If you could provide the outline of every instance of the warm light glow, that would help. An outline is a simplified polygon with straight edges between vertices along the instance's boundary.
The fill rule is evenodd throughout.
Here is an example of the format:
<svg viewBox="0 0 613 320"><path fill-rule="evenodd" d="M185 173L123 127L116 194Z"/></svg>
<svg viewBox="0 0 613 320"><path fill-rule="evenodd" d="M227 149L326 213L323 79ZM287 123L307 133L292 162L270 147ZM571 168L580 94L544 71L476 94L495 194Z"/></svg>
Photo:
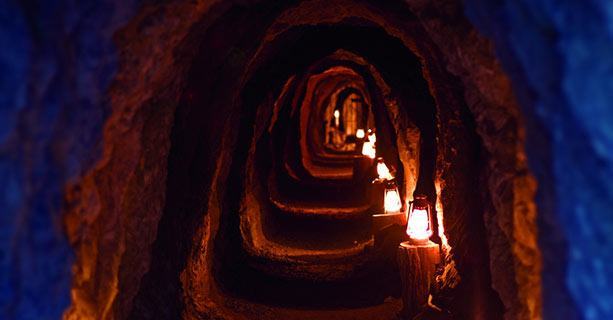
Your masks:
<svg viewBox="0 0 613 320"><path fill-rule="evenodd" d="M340 111L337 109L338 110L334 110L333 117L334 115L335 124L338 128L339 124Z"/></svg>
<svg viewBox="0 0 613 320"><path fill-rule="evenodd" d="M410 213L408 221L407 229L407 233L411 239L418 240L427 240L432 235L432 231L430 225L430 221L428 211L427 209L413 209Z"/></svg>
<svg viewBox="0 0 613 320"><path fill-rule="evenodd" d="M365 141L362 147L362 155L367 156L372 159L374 159L376 156L376 150L373 143L369 141Z"/></svg>
<svg viewBox="0 0 613 320"><path fill-rule="evenodd" d="M450 245L448 244L448 240L445 233L444 224L444 219L443 206L441 200L441 183L438 179L435 183L435 188L437 197L435 206L436 210L438 226L438 235L441 240L441 246L444 252L448 253L451 249Z"/></svg>
<svg viewBox="0 0 613 320"><path fill-rule="evenodd" d="M400 198L398 188L394 187L389 189L386 188L385 192L384 201L384 208L386 213L393 213L398 212L402 209L402 204Z"/></svg>
<svg viewBox="0 0 613 320"><path fill-rule="evenodd" d="M360 139L364 138L365 137L365 133L363 129L357 129L356 133L356 137Z"/></svg>
<svg viewBox="0 0 613 320"><path fill-rule="evenodd" d="M382 158L379 158L377 164L377 170L378 178L380 179L387 180L391 180L394 178L390 172L389 168L387 167Z"/></svg>

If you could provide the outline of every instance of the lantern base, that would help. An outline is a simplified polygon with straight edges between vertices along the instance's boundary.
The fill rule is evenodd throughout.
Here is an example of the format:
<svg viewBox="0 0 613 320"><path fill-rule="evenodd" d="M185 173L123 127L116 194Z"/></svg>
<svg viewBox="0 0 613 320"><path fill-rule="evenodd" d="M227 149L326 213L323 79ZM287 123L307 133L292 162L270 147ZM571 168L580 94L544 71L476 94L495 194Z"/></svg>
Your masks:
<svg viewBox="0 0 613 320"><path fill-rule="evenodd" d="M412 245L419 246L425 246L429 244L430 243L434 243L427 239L417 239L409 238L408 242Z"/></svg>
<svg viewBox="0 0 613 320"><path fill-rule="evenodd" d="M435 272L436 264L440 263L440 252L439 245L430 241L419 244L415 244L410 241L401 242L398 248L397 255L402 284L402 293L403 307L399 314L399 319L412 319L427 306L430 288Z"/></svg>

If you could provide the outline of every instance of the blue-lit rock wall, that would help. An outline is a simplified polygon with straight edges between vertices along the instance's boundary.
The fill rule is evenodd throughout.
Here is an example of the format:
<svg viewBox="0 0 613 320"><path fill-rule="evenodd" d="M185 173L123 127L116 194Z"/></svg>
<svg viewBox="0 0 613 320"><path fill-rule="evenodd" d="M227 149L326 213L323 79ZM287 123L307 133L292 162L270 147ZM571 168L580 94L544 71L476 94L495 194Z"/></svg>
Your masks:
<svg viewBox="0 0 613 320"><path fill-rule="evenodd" d="M134 1L8 1L0 1L0 118L0 319L58 319L69 304L70 296L72 252L64 234L60 214L65 183L91 165L99 152L100 136L109 105L104 96L116 70L117 54L112 41L113 34L135 10Z"/></svg>
<svg viewBox="0 0 613 320"><path fill-rule="evenodd" d="M527 152L532 170L538 178L539 242L543 255L543 314L545 319L613 319L613 181L613 2L598 0L551 1L547 0L503 0L499 1L471 0L466 2L466 13L479 30L495 43L497 54L513 81L515 91L522 106L527 127Z"/></svg>

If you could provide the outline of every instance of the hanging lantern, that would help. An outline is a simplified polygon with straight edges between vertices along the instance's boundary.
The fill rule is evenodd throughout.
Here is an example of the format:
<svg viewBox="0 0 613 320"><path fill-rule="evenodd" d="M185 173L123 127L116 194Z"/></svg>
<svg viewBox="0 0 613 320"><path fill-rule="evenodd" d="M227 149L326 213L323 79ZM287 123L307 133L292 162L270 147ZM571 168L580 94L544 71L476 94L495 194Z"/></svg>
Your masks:
<svg viewBox="0 0 613 320"><path fill-rule="evenodd" d="M378 157L380 158L377 158L377 170L378 178L384 180L391 180L394 178L391 173L389 169L386 165L382 157Z"/></svg>
<svg viewBox="0 0 613 320"><path fill-rule="evenodd" d="M399 192L395 182L393 181L388 181L385 186L384 197L384 207L385 213L394 213L399 212L402 208L402 204Z"/></svg>
<svg viewBox="0 0 613 320"><path fill-rule="evenodd" d="M361 139L363 139L365 137L365 133L363 129L357 129L356 132L356 138Z"/></svg>
<svg viewBox="0 0 613 320"><path fill-rule="evenodd" d="M406 233L414 243L427 243L430 237L433 233L432 228L431 211L426 195L416 195L415 200L411 202Z"/></svg>

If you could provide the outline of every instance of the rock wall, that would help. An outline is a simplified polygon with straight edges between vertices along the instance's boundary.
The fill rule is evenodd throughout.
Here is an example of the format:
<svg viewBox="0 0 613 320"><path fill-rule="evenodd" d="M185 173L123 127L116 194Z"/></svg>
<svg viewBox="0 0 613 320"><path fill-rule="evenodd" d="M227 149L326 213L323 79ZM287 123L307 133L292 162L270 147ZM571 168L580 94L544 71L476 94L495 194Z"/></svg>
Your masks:
<svg viewBox="0 0 613 320"><path fill-rule="evenodd" d="M72 286L72 306L66 313L67 317L126 318L132 312L147 313L148 307L170 298L169 318L183 312L188 316L224 313L207 299L216 294L209 267L215 262L209 255L220 218L229 166L221 166L233 159L240 118L239 90L258 64L258 59L274 51L257 52L260 42L272 42L293 26L343 23L374 24L400 40L419 57L439 110L456 109L440 119L453 120L447 128L460 127L479 153L480 168L471 175L445 176L442 172L454 157L453 134L440 126L439 173L443 209L462 221L469 212L461 207L462 194L450 189L474 178L484 215L469 218L484 225L482 238L468 239L451 223L449 240L461 259L466 241L487 248L491 283L506 311L506 319L540 318L542 284L543 318L612 318L613 273L606 263L611 257L613 221L609 212L613 205L611 112L613 56L612 5L599 1L568 1L555 6L545 1L467 1L464 7L456 1L408 1L405 5L334 1L330 10L319 12L322 2L272 4L264 1L243 1L235 7L231 1L173 1L162 3L141 3L108 0L93 4L64 1L4 3L0 5L0 41L6 49L0 57L0 176L5 182L0 188L0 318L58 318L69 305ZM192 122L206 111L217 112L214 117ZM492 40L508 79L485 36ZM540 278L540 255L537 245L543 253L542 283ZM537 189L537 208L532 202ZM176 173L167 180L169 169Z"/></svg>
<svg viewBox="0 0 613 320"><path fill-rule="evenodd" d="M529 319L538 318L540 314L540 255L536 242L536 211L533 204L535 186L527 165L523 148L524 141L523 122L508 79L494 57L490 42L476 32L463 15L461 5L448 1L419 1L408 3L422 22L426 31L441 51L442 55L438 64L431 63L434 68L445 66L446 71L458 78L465 88L460 92L474 119L474 125L485 150L480 160L485 168L480 172L479 185L484 186L482 198L489 253L492 284L504 303L506 319ZM445 105L453 105L453 90L435 88L446 80L432 71L432 85L444 100L438 103ZM466 152L456 143L450 143L455 152ZM447 188L447 193L460 192L461 188ZM442 146L443 152L451 146ZM471 232L462 232L464 238ZM441 163L439 170L447 164ZM443 123L451 121L442 119Z"/></svg>
<svg viewBox="0 0 613 320"><path fill-rule="evenodd" d="M604 319L613 317L613 290L613 269L606 265L612 257L613 232L613 217L610 213L613 206L613 183L610 178L613 172L613 155L610 150L613 145L613 113L609 103L613 97L613 32L611 28L613 4L605 1L568 1L554 4L547 1L500 1L496 3L476 0L466 2L466 13L480 31L494 42L497 54L513 82L513 88L521 105L526 124L526 146L529 164L538 181L537 205L538 211L539 245L543 253L543 316L548 319Z"/></svg>
<svg viewBox="0 0 613 320"><path fill-rule="evenodd" d="M0 58L0 178L3 182L0 187L0 319L58 319L70 303L71 270L74 254L66 237L61 214L66 183L75 179L94 164L102 155L101 140L103 127L112 109L106 92L118 68L118 51L113 42L114 32L132 17L136 9L133 1L76 2L61 1L5 1L0 4L0 42L3 48Z"/></svg>

